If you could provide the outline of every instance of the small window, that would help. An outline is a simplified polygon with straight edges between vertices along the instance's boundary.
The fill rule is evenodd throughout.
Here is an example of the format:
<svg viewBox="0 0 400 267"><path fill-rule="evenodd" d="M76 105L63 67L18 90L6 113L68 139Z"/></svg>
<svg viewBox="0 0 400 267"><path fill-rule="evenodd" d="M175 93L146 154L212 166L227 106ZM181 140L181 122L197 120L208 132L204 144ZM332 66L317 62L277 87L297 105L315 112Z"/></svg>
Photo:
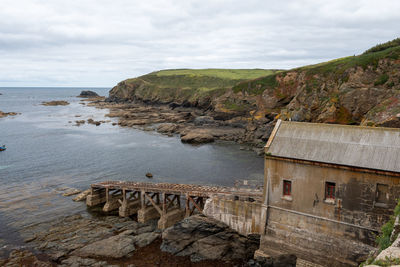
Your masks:
<svg viewBox="0 0 400 267"><path fill-rule="evenodd" d="M335 186L336 184L332 182L326 182L325 187L325 199L327 199L334 200L335 198Z"/></svg>
<svg viewBox="0 0 400 267"><path fill-rule="evenodd" d="M291 181L285 180L283 182L283 196L291 196Z"/></svg>
<svg viewBox="0 0 400 267"><path fill-rule="evenodd" d="M387 204L388 202L389 194L389 190L388 185L384 184L377 184L376 197L376 203L378 203Z"/></svg>

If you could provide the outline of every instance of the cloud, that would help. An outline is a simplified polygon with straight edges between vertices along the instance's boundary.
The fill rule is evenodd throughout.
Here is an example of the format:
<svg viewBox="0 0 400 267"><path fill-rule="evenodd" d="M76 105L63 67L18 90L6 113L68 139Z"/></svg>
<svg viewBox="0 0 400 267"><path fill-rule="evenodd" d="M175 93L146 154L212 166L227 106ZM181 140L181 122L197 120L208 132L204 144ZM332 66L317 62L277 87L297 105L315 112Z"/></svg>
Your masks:
<svg viewBox="0 0 400 267"><path fill-rule="evenodd" d="M213 0L196 1L167 0L143 1L121 0L44 1L40 0L3 0L0 12L0 86L112 86L121 80L165 68L290 68L359 53L376 44L400 37L399 1L393 0L370 1L364 0L343 1L292 0L286 1L235 1Z"/></svg>

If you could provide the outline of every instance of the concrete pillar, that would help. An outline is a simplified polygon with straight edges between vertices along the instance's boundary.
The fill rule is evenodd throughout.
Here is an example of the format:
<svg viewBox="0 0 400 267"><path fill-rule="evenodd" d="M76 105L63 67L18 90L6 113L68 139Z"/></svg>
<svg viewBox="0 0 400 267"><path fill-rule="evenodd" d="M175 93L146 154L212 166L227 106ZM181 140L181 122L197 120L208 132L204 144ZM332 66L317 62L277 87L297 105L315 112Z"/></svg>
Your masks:
<svg viewBox="0 0 400 267"><path fill-rule="evenodd" d="M119 216L122 217L128 217L134 214L138 213L138 212L141 208L141 203L140 199L136 199L138 200L128 200L122 201L122 205L119 208Z"/></svg>
<svg viewBox="0 0 400 267"><path fill-rule="evenodd" d="M123 196L121 193L117 193L109 194L109 191L107 187L106 192L106 203L103 208L104 213L105 212L109 212L118 209L120 206L121 205L119 201L120 200L124 197Z"/></svg>
<svg viewBox="0 0 400 267"><path fill-rule="evenodd" d="M161 216L158 222L158 228L161 229L165 229L169 227L182 220L185 216L185 211L177 208L170 211L169 211Z"/></svg>
<svg viewBox="0 0 400 267"><path fill-rule="evenodd" d="M87 195L86 202L87 206L92 207L106 202L106 193L104 189L93 189L92 187L91 192L88 196Z"/></svg>
<svg viewBox="0 0 400 267"><path fill-rule="evenodd" d="M160 214L157 209L153 206L148 206L138 210L138 222L143 223L145 223L150 220L160 218Z"/></svg>

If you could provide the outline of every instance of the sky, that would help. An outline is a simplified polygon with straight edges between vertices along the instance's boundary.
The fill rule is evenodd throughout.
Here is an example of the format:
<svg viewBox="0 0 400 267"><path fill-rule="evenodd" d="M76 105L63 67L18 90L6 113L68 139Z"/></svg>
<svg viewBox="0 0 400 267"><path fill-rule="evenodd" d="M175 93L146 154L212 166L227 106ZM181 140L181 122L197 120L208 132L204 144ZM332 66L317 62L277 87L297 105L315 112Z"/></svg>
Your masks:
<svg viewBox="0 0 400 267"><path fill-rule="evenodd" d="M145 1L123 0L0 0L0 86L37 86L112 87L122 80L162 69L179 68L247 68L288 69L361 53L372 46L400 37L400 0L334 0L283 0L279 1L255 0L228 1L222 0L149 0Z"/></svg>

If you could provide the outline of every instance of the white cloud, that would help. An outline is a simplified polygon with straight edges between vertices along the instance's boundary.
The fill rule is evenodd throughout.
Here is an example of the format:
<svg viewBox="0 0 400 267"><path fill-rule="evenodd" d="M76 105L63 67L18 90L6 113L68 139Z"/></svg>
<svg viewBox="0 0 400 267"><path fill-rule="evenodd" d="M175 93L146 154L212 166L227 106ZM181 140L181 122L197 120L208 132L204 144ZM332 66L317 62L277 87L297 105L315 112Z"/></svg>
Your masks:
<svg viewBox="0 0 400 267"><path fill-rule="evenodd" d="M39 0L1 0L0 19L0 86L111 86L126 78L165 68L200 68L213 67L236 68L289 68L359 53L377 43L393 39L400 35L399 1L393 0L370 1L360 0L347 1L343 0L331 1L304 0L274 1L240 1L206 0L200 1L166 0L148 1L114 0L49 1Z"/></svg>

